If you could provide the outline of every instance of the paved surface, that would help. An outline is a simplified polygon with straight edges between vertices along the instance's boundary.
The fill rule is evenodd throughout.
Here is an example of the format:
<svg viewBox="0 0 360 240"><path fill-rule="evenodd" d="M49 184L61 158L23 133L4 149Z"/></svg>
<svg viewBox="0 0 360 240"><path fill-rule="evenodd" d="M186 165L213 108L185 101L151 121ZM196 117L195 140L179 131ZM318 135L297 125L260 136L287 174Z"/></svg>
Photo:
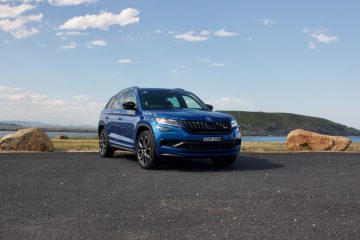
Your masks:
<svg viewBox="0 0 360 240"><path fill-rule="evenodd" d="M214 169L208 160L168 160L159 171L141 170L132 157L122 156L112 159L100 159L96 153L54 153L50 154L0 154L0 239L360 239L360 154L337 154L333 153L313 154L242 154L242 164L238 162L229 168Z"/></svg>

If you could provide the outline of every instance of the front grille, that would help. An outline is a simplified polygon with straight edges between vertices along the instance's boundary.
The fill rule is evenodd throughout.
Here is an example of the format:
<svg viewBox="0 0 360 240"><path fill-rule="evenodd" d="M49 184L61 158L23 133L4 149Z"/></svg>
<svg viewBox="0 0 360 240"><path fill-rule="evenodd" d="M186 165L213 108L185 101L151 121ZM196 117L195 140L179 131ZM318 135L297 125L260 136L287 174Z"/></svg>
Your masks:
<svg viewBox="0 0 360 240"><path fill-rule="evenodd" d="M230 126L230 122L226 121L218 122L196 121L184 120L186 121L182 121L182 124L184 128L193 133L223 133L230 132L231 128Z"/></svg>

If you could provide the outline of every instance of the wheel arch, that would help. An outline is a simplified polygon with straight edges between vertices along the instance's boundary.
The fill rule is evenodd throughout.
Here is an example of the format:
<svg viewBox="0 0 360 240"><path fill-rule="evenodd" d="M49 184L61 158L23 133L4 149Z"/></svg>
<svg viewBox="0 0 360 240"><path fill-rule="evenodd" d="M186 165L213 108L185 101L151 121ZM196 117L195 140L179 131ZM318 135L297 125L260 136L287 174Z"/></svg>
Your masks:
<svg viewBox="0 0 360 240"><path fill-rule="evenodd" d="M104 129L106 129L105 124L105 123L101 121L98 125L98 135L100 135L100 132Z"/></svg>
<svg viewBox="0 0 360 240"><path fill-rule="evenodd" d="M141 133L142 132L147 130L151 133L153 142L154 142L154 145L156 153L158 153L157 146L154 134L152 128L149 124L143 123L142 123L138 125L136 129L136 133L134 141L135 142L135 146L137 146L137 140L139 136Z"/></svg>

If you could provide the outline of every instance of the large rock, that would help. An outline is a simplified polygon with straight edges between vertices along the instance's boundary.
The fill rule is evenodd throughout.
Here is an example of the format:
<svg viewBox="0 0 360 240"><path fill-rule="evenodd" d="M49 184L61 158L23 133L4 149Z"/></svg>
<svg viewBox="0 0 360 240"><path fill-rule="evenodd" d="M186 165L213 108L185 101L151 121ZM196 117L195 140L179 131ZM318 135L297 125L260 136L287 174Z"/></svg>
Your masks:
<svg viewBox="0 0 360 240"><path fill-rule="evenodd" d="M297 129L290 132L287 137L285 144L288 150L293 151L346 151L346 150L352 142L349 138L336 136L332 136L324 135L312 132L299 129Z"/></svg>
<svg viewBox="0 0 360 240"><path fill-rule="evenodd" d="M7 151L28 151L47 152L54 151L54 147L50 139L42 130L35 128L30 128L28 129L23 129L16 132L8 135L4 137L0 140L0 150Z"/></svg>

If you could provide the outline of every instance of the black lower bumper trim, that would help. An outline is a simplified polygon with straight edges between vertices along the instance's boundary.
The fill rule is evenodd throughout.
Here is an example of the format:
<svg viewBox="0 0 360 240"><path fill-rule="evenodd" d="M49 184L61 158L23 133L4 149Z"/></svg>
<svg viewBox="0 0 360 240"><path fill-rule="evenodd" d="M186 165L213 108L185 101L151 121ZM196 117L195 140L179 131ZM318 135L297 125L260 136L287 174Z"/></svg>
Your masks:
<svg viewBox="0 0 360 240"><path fill-rule="evenodd" d="M164 139L160 141L160 146L165 146L179 149L194 150L212 150L231 149L241 144L241 139L237 139L232 141L210 142L195 141L191 141L171 140L166 140Z"/></svg>

